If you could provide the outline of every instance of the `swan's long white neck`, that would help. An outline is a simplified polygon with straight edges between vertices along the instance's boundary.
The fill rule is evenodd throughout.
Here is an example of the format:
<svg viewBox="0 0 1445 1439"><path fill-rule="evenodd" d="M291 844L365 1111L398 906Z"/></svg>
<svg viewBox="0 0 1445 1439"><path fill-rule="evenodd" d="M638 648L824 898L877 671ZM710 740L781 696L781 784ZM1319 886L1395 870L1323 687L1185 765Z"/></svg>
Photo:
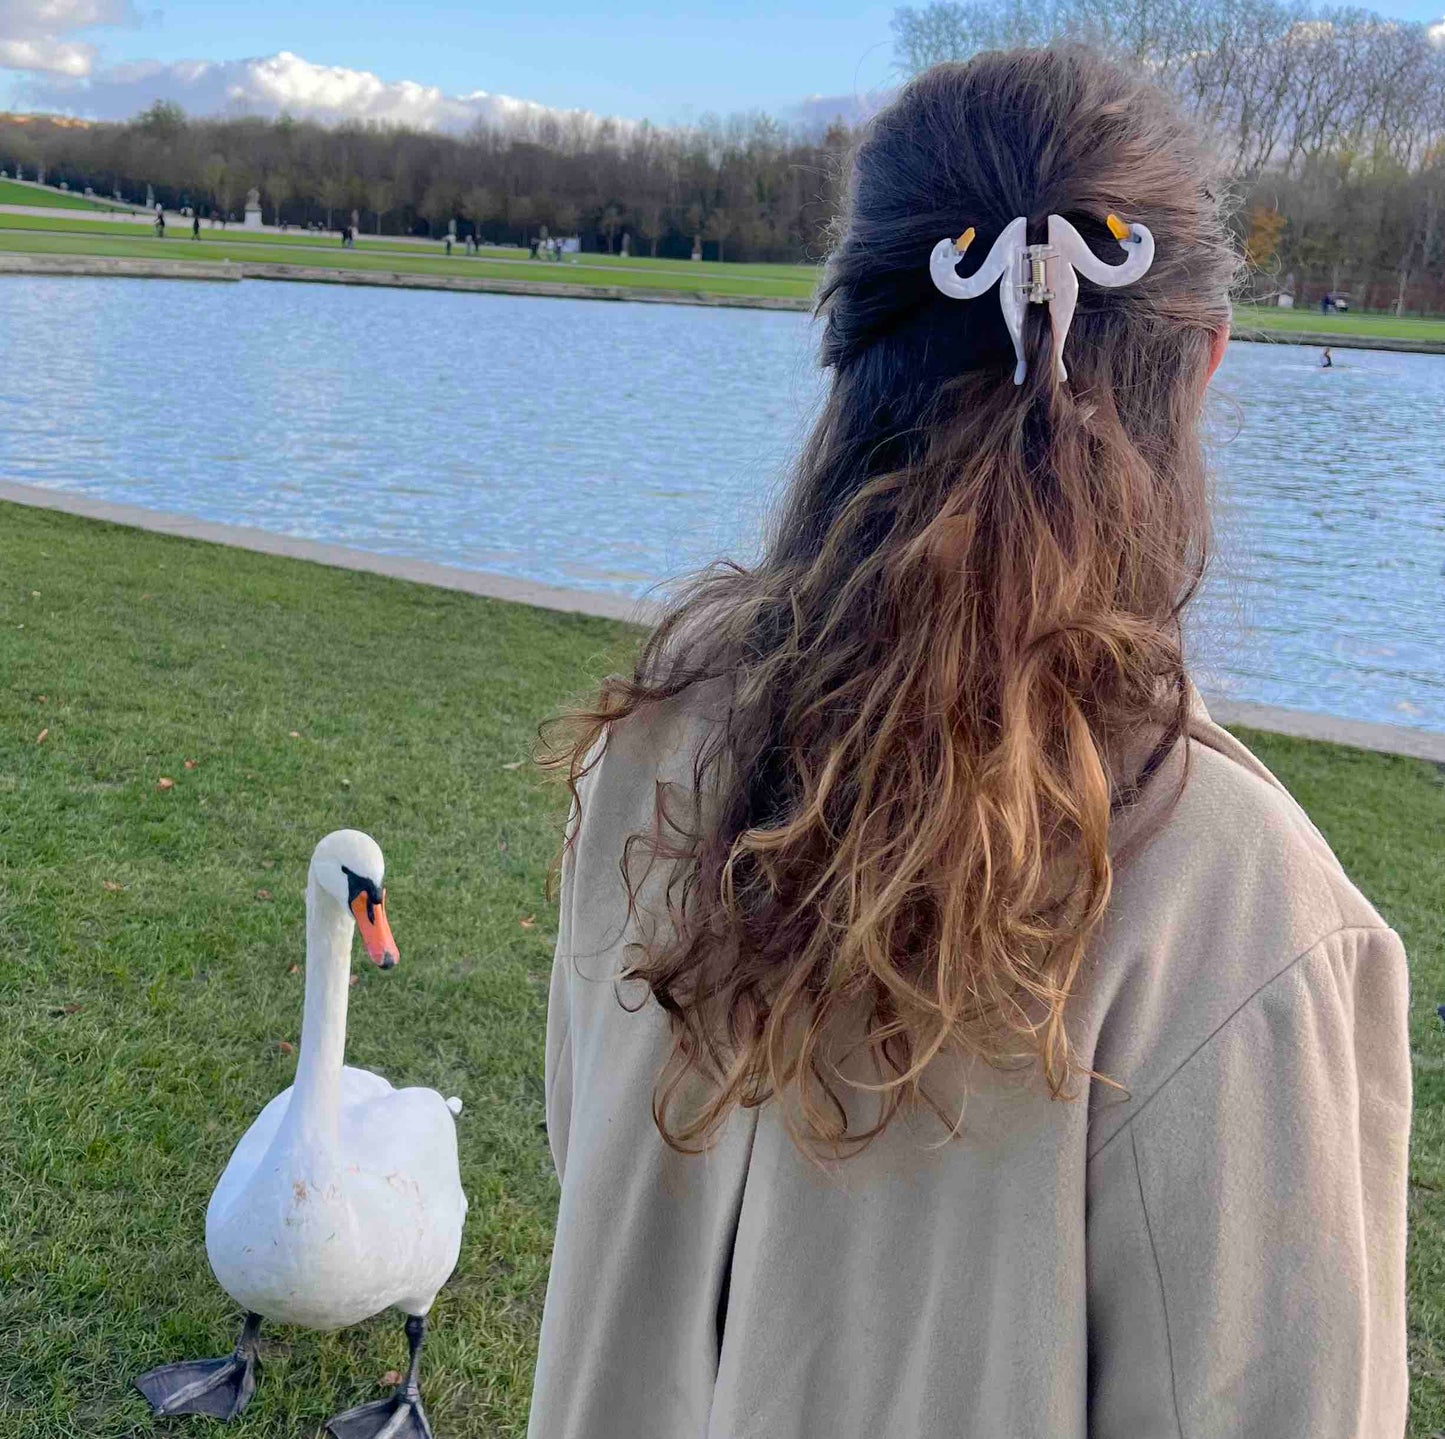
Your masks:
<svg viewBox="0 0 1445 1439"><path fill-rule="evenodd" d="M349 911L322 888L312 874L308 879L306 946L305 997L299 1059L287 1126L294 1140L317 1155L335 1150L338 1141L341 1080L345 1045L352 940L355 926Z"/></svg>

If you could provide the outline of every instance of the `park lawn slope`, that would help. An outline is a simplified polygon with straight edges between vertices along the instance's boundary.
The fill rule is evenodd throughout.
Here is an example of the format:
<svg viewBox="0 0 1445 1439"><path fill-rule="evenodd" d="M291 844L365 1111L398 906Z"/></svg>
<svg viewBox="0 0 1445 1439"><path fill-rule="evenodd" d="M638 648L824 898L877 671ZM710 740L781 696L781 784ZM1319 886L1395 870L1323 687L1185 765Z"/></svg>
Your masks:
<svg viewBox="0 0 1445 1439"><path fill-rule="evenodd" d="M1271 335L1308 334L1340 335L1342 343L1352 337L1423 342L1445 345L1445 318L1355 312L1322 314L1316 309L1281 309L1276 306L1238 305L1234 313L1234 331L1242 335L1252 331L1263 331Z"/></svg>
<svg viewBox="0 0 1445 1439"><path fill-rule="evenodd" d="M24 184L5 178L0 178L0 205L21 205L52 208L62 210L107 211L115 207L67 191Z"/></svg>
<svg viewBox="0 0 1445 1439"><path fill-rule="evenodd" d="M530 260L522 250L484 245L477 256L468 256L460 244L446 257L440 243L359 235L355 248L343 248L334 236L303 231L285 232L202 226L198 240L192 239L189 224L172 224L164 241L151 234L148 226L96 217L57 215L53 216L0 214L0 252L195 261L271 262L329 270L470 278L573 286L581 290L603 287L807 302L815 293L820 271L811 265L693 261L591 253L570 256L562 263ZM1343 345L1353 336L1383 342L1399 340L1445 346L1445 318L1356 313L1341 314L1242 304L1235 309L1234 328L1239 336L1338 335Z"/></svg>
<svg viewBox="0 0 1445 1439"><path fill-rule="evenodd" d="M232 1145L262 1104L292 1080L300 1021L304 875L314 841L341 824L367 828L386 847L388 902L403 961L390 975L357 960L348 1049L352 1062L465 1098L458 1136L471 1211L458 1273L440 1299L424 1377L435 1431L452 1439L522 1436L556 1200L542 1125L543 1009L556 920L543 888L562 810L524 762L538 719L624 658L638 633L626 627L0 504L0 1023L0 1334L0 1433L35 1439L180 1433L152 1420L128 1379L155 1362L227 1352L237 1317L208 1274L202 1239L204 1203ZM1416 1439L1445 1428L1445 1038L1431 1010L1445 990L1439 895L1445 891L1445 787L1437 766L1252 733L1247 738L1296 793L1411 950L1418 1109L1412 1170L1411 1326ZM276 1329L244 1428L249 1439L295 1439L341 1408L385 1393L381 1377L403 1360L401 1327L390 1316L332 1336Z"/></svg>
<svg viewBox="0 0 1445 1439"><path fill-rule="evenodd" d="M439 247L381 241L360 242L354 250L313 235L272 235L235 228L214 231L203 227L199 241L192 239L188 228L171 227L163 240L144 227L130 223L54 222L42 217L0 215L0 252L195 262L264 262L335 271L500 280L524 284L569 285L583 292L597 287L740 298L781 299L807 303L817 278L808 267L696 264L586 255L557 264L491 250L473 258L457 246L450 258Z"/></svg>
<svg viewBox="0 0 1445 1439"><path fill-rule="evenodd" d="M812 287L818 279L818 267L806 264L691 260L641 255L626 256L590 251L568 256L557 269L561 272L574 265L648 272L790 280ZM0 228L120 238L144 235L150 227L149 217L124 222L109 215L23 215L0 212ZM253 244L341 249L337 232L263 229L251 230L241 226L216 227L203 219L199 238L202 243L240 242ZM357 234L355 250L414 255L442 250L441 239ZM554 263L544 259L532 260L523 246L482 245L479 258L524 263L545 269ZM191 237L190 221L172 219L168 224L168 237ZM453 258L469 258L458 241Z"/></svg>

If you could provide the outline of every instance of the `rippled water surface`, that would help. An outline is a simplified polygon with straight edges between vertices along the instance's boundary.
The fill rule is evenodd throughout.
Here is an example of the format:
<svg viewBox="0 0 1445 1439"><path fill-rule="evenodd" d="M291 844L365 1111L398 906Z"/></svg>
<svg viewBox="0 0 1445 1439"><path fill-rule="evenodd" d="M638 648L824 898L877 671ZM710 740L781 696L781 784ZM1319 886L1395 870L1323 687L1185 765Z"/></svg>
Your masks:
<svg viewBox="0 0 1445 1439"><path fill-rule="evenodd" d="M366 548L628 595L724 552L747 557L819 393L809 320L798 314L285 284L10 278L0 283L0 477ZM1223 554L1195 617L1195 646L1210 683L1242 698L1445 731L1445 357L1335 350L1336 368L1320 371L1315 350L1234 344L1221 374L1212 426Z"/></svg>

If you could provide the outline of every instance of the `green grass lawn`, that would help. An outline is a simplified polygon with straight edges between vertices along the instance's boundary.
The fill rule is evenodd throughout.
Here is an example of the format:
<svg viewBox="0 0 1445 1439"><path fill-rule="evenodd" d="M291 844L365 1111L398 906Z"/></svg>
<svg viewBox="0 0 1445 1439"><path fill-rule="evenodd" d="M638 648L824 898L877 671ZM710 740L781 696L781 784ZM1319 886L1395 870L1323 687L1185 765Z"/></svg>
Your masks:
<svg viewBox="0 0 1445 1439"><path fill-rule="evenodd" d="M440 244L421 246L379 238L359 240L356 249L344 249L335 238L297 232L282 234L202 227L200 241L192 240L188 226L171 225L164 241L137 224L0 214L0 251L186 260L275 262L325 269L471 277L571 285L583 288L602 286L723 295L777 297L807 301L816 282L816 272L809 266L694 263L588 254L558 263L528 260L524 252L486 248L480 256L468 257L460 245L447 258Z"/></svg>
<svg viewBox="0 0 1445 1439"><path fill-rule="evenodd" d="M473 258L459 244L451 257L444 256L440 242L423 246L389 237L360 236L355 249L344 249L334 236L303 232L249 232L236 225L222 231L203 224L199 243L191 239L188 225L171 225L166 240L158 240L146 226L120 221L71 217L58 213L54 217L0 214L0 250L42 254L66 254L187 260L276 262L322 269L455 276L570 285L584 289L596 286L808 301L818 280L818 268L804 264L720 263L587 253L558 264L527 259L524 251L488 246ZM1236 331L1337 333L1343 341L1352 335L1445 342L1445 319L1355 313L1322 315L1316 310L1289 311L1267 306L1239 305L1234 313ZM81 208L98 208L81 199L71 201Z"/></svg>
<svg viewBox="0 0 1445 1439"><path fill-rule="evenodd" d="M1235 308L1234 328L1238 331L1254 329L1275 332L1331 333L1343 337L1358 336L1429 341L1445 344L1445 318L1410 316L1397 317L1391 314L1350 312L1345 314L1321 314L1318 309L1283 310L1277 307L1250 305L1240 305Z"/></svg>
<svg viewBox="0 0 1445 1439"><path fill-rule="evenodd" d="M579 265L613 271L753 278L794 281L812 289L819 273L814 265L747 262L693 262L688 260L587 252L558 264L544 260L532 261L524 248L485 245L477 259L527 263L529 268L563 274ZM0 231L11 229L100 237L125 238L146 233L147 225L107 218L58 215L43 216L0 214ZM222 230L202 221L201 243L243 243L257 245L342 250L336 234L328 232L246 230L236 224ZM409 255L441 251L441 240L417 242L393 236L359 234L353 256L362 252ZM170 237L190 237L189 224L169 225ZM468 258L459 243L452 258Z"/></svg>
<svg viewBox="0 0 1445 1439"><path fill-rule="evenodd" d="M72 193L46 188L38 188L6 179L0 179L0 204L44 206L60 209L111 210L115 207Z"/></svg>
<svg viewBox="0 0 1445 1439"><path fill-rule="evenodd" d="M542 892L561 807L522 762L539 718L625 654L635 630L0 504L0 1024L0 1434L9 1439L94 1439L213 1432L199 1420L153 1423L128 1379L156 1362L228 1352L237 1317L206 1268L203 1206L232 1145L265 1100L291 1081L301 1018L304 872L315 840L340 824L370 830L387 850L389 907L403 962L387 975L358 959L348 1046L352 1062L465 1097L458 1135L471 1210L459 1270L438 1303L425 1377L432 1420L443 1439L522 1435L556 1192L542 1129L542 1029L555 917ZM1417 1090L1410 1278L1416 1439L1445 1428L1445 1035L1431 1009L1445 994L1445 785L1435 765L1249 734L1336 846L1346 866L1404 935L1412 956ZM262 1382L237 1434L248 1439L302 1439L337 1410L385 1392L381 1377L403 1359L401 1326L389 1316L332 1336L273 1329Z"/></svg>

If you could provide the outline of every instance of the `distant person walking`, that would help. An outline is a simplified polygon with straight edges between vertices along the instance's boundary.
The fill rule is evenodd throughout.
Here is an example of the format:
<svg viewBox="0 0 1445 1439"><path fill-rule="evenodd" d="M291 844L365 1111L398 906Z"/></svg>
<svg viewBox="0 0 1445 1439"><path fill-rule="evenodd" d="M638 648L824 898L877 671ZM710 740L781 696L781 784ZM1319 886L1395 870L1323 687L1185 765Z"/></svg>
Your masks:
<svg viewBox="0 0 1445 1439"><path fill-rule="evenodd" d="M445 252L448 257L452 256L453 248L453 242L452 237L449 233L445 238Z"/></svg>
<svg viewBox="0 0 1445 1439"><path fill-rule="evenodd" d="M157 238L165 238L165 220L163 208L160 202L157 202L155 206L155 217L154 224Z"/></svg>
<svg viewBox="0 0 1445 1439"><path fill-rule="evenodd" d="M192 236L193 240L199 241L200 237L200 222L199 211L194 211L192 217Z"/></svg>

